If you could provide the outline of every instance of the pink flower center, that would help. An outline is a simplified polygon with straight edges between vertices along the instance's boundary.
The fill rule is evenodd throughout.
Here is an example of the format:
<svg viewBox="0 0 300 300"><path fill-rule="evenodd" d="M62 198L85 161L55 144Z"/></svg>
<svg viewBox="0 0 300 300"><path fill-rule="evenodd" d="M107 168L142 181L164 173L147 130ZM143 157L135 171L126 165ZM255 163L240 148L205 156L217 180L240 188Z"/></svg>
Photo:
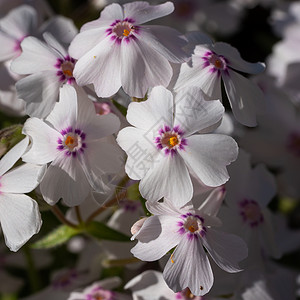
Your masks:
<svg viewBox="0 0 300 300"><path fill-rule="evenodd" d="M75 131L73 131L72 127L68 127L67 129L60 131L63 136L63 137L58 139L58 144L57 149L61 151L64 151L67 156L73 155L71 156L76 157L77 153L83 153L85 148L86 148L86 144L84 142L86 134L79 129L75 129Z"/></svg>
<svg viewBox="0 0 300 300"><path fill-rule="evenodd" d="M292 132L289 136L288 138L287 147L290 152L294 155L298 157L300 157L300 133L298 132Z"/></svg>
<svg viewBox="0 0 300 300"><path fill-rule="evenodd" d="M212 51L207 51L202 58L203 62L204 60L203 67L204 68L210 67L209 71L212 73L213 73L217 72L218 76L223 72L226 74L228 74L228 63L227 59L223 56L222 55L218 55Z"/></svg>
<svg viewBox="0 0 300 300"><path fill-rule="evenodd" d="M73 76L73 72L75 65L75 60L69 56L68 56L63 59L57 59L57 62L55 66L58 70L59 69L56 74L61 82L71 84L75 81L75 78Z"/></svg>
<svg viewBox="0 0 300 300"><path fill-rule="evenodd" d="M123 20L115 20L106 31L108 37L109 35L111 39L111 40L116 42L120 45L123 40L127 42L128 42L133 39L134 41L136 38L136 34L140 33L139 32L139 26L134 26L135 20L130 18L126 18Z"/></svg>
<svg viewBox="0 0 300 300"><path fill-rule="evenodd" d="M181 234L187 234L189 239L192 239L200 237L204 237L206 233L206 228L204 225L204 219L198 215L194 215L190 213L185 214L181 216L182 221L178 222L178 224L177 225L181 228L177 231Z"/></svg>
<svg viewBox="0 0 300 300"><path fill-rule="evenodd" d="M243 199L239 204L240 208L240 214L245 222L249 224L252 227L256 227L264 221L263 215L261 211L260 207L256 201L247 199Z"/></svg>
<svg viewBox="0 0 300 300"><path fill-rule="evenodd" d="M158 135L155 139L155 143L157 148L164 151L166 155L171 154L171 155L175 155L176 154L178 149L183 150L187 143L186 139L182 137L184 133L180 130L179 126L175 126L172 130L169 126L165 125L158 131Z"/></svg>

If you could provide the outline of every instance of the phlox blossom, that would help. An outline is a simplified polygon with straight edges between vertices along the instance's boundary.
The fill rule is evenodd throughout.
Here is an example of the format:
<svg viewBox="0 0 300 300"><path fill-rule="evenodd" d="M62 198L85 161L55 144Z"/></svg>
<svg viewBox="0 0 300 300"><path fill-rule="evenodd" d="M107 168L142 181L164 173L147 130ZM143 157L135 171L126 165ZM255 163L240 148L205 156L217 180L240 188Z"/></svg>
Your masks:
<svg viewBox="0 0 300 300"><path fill-rule="evenodd" d="M188 42L174 29L164 26L149 25L145 26L141 24L169 14L174 10L174 6L170 1L160 5L151 6L142 0L121 5L115 3L108 6L101 12L100 18L84 25L79 33L72 42L69 49L70 55L78 60L74 70L74 75L77 83L82 86L92 83L98 96L103 97L108 97L116 93L121 86L128 95L136 97L143 98L149 88L159 85L168 86L173 72L170 63L181 63L187 60L187 55L181 48Z"/></svg>
<svg viewBox="0 0 300 300"><path fill-rule="evenodd" d="M129 177L135 180L140 180L139 189L143 197L150 201L157 201L163 197L171 198L176 206L182 206L192 199L193 187L191 179L191 174L207 186L215 187L224 184L229 178L226 166L236 159L238 151L237 143L229 136L211 133L218 125L224 112L223 105L218 101L204 101L202 91L198 88L192 88L184 89L173 98L172 92L160 86L153 88L147 101L143 102L130 104L127 113L127 121L135 127L126 127L119 132L117 141L128 156L125 166L125 170Z"/></svg>
<svg viewBox="0 0 300 300"><path fill-rule="evenodd" d="M250 74L257 74L262 72L265 67L263 63L249 63L242 59L238 51L233 47L226 43L219 42L214 44L212 41L208 42L206 37L205 41L201 35L199 41L195 47L190 61L186 63L182 64L177 81L175 85L175 90L190 86L199 86L203 91L208 99L222 99L221 94L221 78L224 83L225 89L227 95L234 115L237 121L248 126L256 126L256 115L264 110L265 103L263 95L260 89L248 79L237 73L242 72ZM195 40L195 36L192 38Z"/></svg>
<svg viewBox="0 0 300 300"><path fill-rule="evenodd" d="M11 63L11 70L16 73L22 75L29 75L17 81L16 86L19 98L25 101L26 105L26 113L32 117L45 118L52 110L59 96L59 88L66 84L74 84L75 80L73 75L73 71L75 63L75 59L69 56L69 55L62 45L49 33L45 33L43 36L46 42L45 43L34 37L26 37L21 44L22 50L22 54Z"/></svg>
<svg viewBox="0 0 300 300"><path fill-rule="evenodd" d="M233 273L241 271L237 263L247 257L247 248L245 243L237 236L212 228L220 225L220 220L210 212L208 215L205 206L199 211L190 206L186 206L180 209L180 210L172 205L171 201L165 198L163 203L157 202L152 204L146 203L148 209L153 215L145 220L141 228L133 237L138 239L138 243L133 247L131 251L135 257L145 261L154 261L159 259L164 256L167 252L176 247L164 269L163 276L168 286L175 292L183 291L185 288L189 288L192 295L201 296L209 292L213 284L214 277L208 257L204 250L204 247L217 265L222 269L228 272Z"/></svg>
<svg viewBox="0 0 300 300"><path fill-rule="evenodd" d="M91 188L99 192L103 192L106 187L104 180L104 176L119 170L122 160L118 159L119 149L110 140L111 135L118 130L120 123L118 117L113 114L103 115L97 115L93 104L83 92L77 92L71 85L67 85L61 88L60 95L60 100L45 121L35 118L29 118L24 125L23 132L31 138L31 146L28 152L24 153L23 160L27 162L34 162L38 164L44 164L51 163L40 186L41 192L45 200L53 206L61 197L68 206L74 206L82 203L89 193Z"/></svg>

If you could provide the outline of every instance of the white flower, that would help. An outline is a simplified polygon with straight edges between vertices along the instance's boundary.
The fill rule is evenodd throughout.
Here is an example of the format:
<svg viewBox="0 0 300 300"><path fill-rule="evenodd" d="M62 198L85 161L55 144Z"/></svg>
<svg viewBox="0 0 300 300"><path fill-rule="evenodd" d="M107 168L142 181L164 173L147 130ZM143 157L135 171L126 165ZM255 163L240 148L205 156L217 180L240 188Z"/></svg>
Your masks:
<svg viewBox="0 0 300 300"><path fill-rule="evenodd" d="M247 248L244 242L237 236L213 229L212 227L221 225L219 219L214 216L209 216L204 208L200 211L187 206L179 210L172 205L170 200L164 199L163 203L148 204L147 208L154 216L149 217L144 223L139 232L133 237L138 239L138 243L132 250L133 255L142 260L147 261L152 261L157 260L173 248L176 247L166 265L163 273L165 281L174 292L178 292L183 290L188 287L193 295L200 296L208 293L213 283L213 275L209 260L203 248L204 247L215 262L219 267L228 272L232 273L242 271L238 266L238 262L244 259L247 255Z"/></svg>
<svg viewBox="0 0 300 300"><path fill-rule="evenodd" d="M159 85L167 86L171 80L172 70L170 63L181 63L187 59L185 52L181 49L186 43L185 39L175 30L169 27L149 25L145 26L139 25L152 20L170 14L174 9L174 5L170 2L155 6L151 6L146 2L140 1L124 4L123 7L115 3L108 6L101 12L100 18L84 25L79 33L72 42L69 49L70 55L78 60L74 72L76 82L80 85L94 84L96 93L101 97L107 97L116 93L122 85L125 92L131 96L143 98L149 88Z"/></svg>
<svg viewBox="0 0 300 300"><path fill-rule="evenodd" d="M31 164L25 164L8 171L19 159L26 149L28 145L29 139L25 138L15 146L1 159L0 164L0 221L6 244L11 251L16 251L21 247L35 234L39 232L42 222L40 215L38 206L36 202L24 193L29 193L38 185L44 173L45 169L44 167Z"/></svg>
<svg viewBox="0 0 300 300"><path fill-rule="evenodd" d="M226 182L230 178L225 167L237 158L238 146L232 138L224 135L206 133L216 129L225 109L219 101L204 101L202 91L198 88L185 89L176 95L174 103L172 93L163 87L154 87L148 100L140 103L131 103L128 108L127 117L128 122L136 127L127 127L119 132L117 141L128 156L125 168L126 172L130 178L141 181L139 187L142 196L150 201L157 201L164 196L170 198L176 206L182 206L192 198L193 188L190 173L208 186L218 186ZM194 134L200 132L206 134Z"/></svg>
<svg viewBox="0 0 300 300"><path fill-rule="evenodd" d="M214 44L206 40L202 43L198 43L194 50L191 61L182 64L177 82L175 86L175 90L191 86L199 86L204 92L209 99L221 99L221 77L224 83L225 88L233 113L238 122L248 126L256 126L256 113L264 110L264 102L263 95L259 88L249 80L242 76L237 71L252 74L261 73L264 69L264 64L260 63L249 63L243 60L237 50L228 44L219 42Z"/></svg>
<svg viewBox="0 0 300 300"><path fill-rule="evenodd" d="M118 157L119 151L116 145L111 144L107 137L118 130L120 123L118 118L113 114L105 115L101 116L96 114L93 103L89 100L85 94L77 93L73 86L66 85L61 90L60 97L60 101L55 105L54 109L44 122L36 118L29 118L24 125L23 132L31 137L32 145L28 152L23 156L23 160L27 162L33 162L41 164L51 163L40 186L42 195L48 203L54 205L61 197L67 205L74 206L83 202L92 188L97 191L102 192L105 187L104 180L104 175L114 172L119 170L122 160Z"/></svg>
<svg viewBox="0 0 300 300"><path fill-rule="evenodd" d="M26 113L30 116L42 118L46 117L52 110L59 96L59 88L63 85L68 84L72 84L76 81L73 76L73 72L75 61L51 34L45 33L43 36L47 43L47 45L34 37L27 37L21 44L22 50L22 54L11 63L11 70L16 73L22 75L31 74L21 79L16 83L16 87L19 98L23 99L26 103Z"/></svg>

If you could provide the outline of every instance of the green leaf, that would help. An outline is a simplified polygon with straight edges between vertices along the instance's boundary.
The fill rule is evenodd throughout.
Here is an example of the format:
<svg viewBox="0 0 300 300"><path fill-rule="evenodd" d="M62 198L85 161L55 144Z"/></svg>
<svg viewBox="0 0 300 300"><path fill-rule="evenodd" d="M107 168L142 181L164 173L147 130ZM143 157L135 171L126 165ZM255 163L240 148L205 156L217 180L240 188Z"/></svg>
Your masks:
<svg viewBox="0 0 300 300"><path fill-rule="evenodd" d="M81 233L81 229L77 228L73 228L69 226L65 225L61 225L53 231L48 234L47 235L31 245L32 248L39 249L46 249L55 247L63 244L69 240L72 237L80 233Z"/></svg>
<svg viewBox="0 0 300 300"><path fill-rule="evenodd" d="M116 101L112 99L112 101L114 105L122 114L122 115L126 117L127 112L127 108L123 106Z"/></svg>
<svg viewBox="0 0 300 300"><path fill-rule="evenodd" d="M129 242L130 238L126 235L109 227L104 224L99 222L95 221L91 222L85 226L85 232L95 238L99 240L107 240L125 242Z"/></svg>

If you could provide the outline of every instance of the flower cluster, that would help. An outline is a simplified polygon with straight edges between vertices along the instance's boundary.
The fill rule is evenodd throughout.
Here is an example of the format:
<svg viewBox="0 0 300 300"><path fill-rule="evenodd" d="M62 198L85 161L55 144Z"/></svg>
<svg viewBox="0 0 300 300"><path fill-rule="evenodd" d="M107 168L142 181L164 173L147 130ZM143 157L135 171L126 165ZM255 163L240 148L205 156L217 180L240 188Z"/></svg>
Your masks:
<svg viewBox="0 0 300 300"><path fill-rule="evenodd" d="M251 63L243 59L237 49L225 42L216 42L204 32L212 34L232 33L212 11L230 12L233 24L239 23L241 19L232 17L249 9L242 1L232 0L222 6L219 2L178 0L153 5L145 1L106 1L98 19L85 23L78 31L72 20L55 15L46 0L32 1L32 6L3 1L0 7L10 12L0 17L0 79L0 108L5 113L22 116L21 123L1 130L0 191L0 221L5 243L9 249L15 252L28 242L34 249L47 249L64 245L60 257L73 253L62 268L59 260L48 284L40 287L31 248L24 247L31 276L32 295L22 290L19 294L27 299L111 300L208 299L253 299L252 294L258 299L293 299L295 292L291 286L283 292L276 283L296 276L273 261L298 248L299 231L289 230L281 213L285 203L290 208L300 196L299 183L300 151L299 86L295 83L299 72L299 51L289 49L294 59L284 61L284 51L295 37L299 40L299 8L295 2L286 13L281 11L282 21L274 14L272 21L277 32L285 38L274 47L274 53L268 58L269 70L264 74L265 64L261 62ZM99 8L102 4L91 0L89 5ZM7 272L0 270L0 277L8 278ZM277 60L282 64L278 73Z"/></svg>

